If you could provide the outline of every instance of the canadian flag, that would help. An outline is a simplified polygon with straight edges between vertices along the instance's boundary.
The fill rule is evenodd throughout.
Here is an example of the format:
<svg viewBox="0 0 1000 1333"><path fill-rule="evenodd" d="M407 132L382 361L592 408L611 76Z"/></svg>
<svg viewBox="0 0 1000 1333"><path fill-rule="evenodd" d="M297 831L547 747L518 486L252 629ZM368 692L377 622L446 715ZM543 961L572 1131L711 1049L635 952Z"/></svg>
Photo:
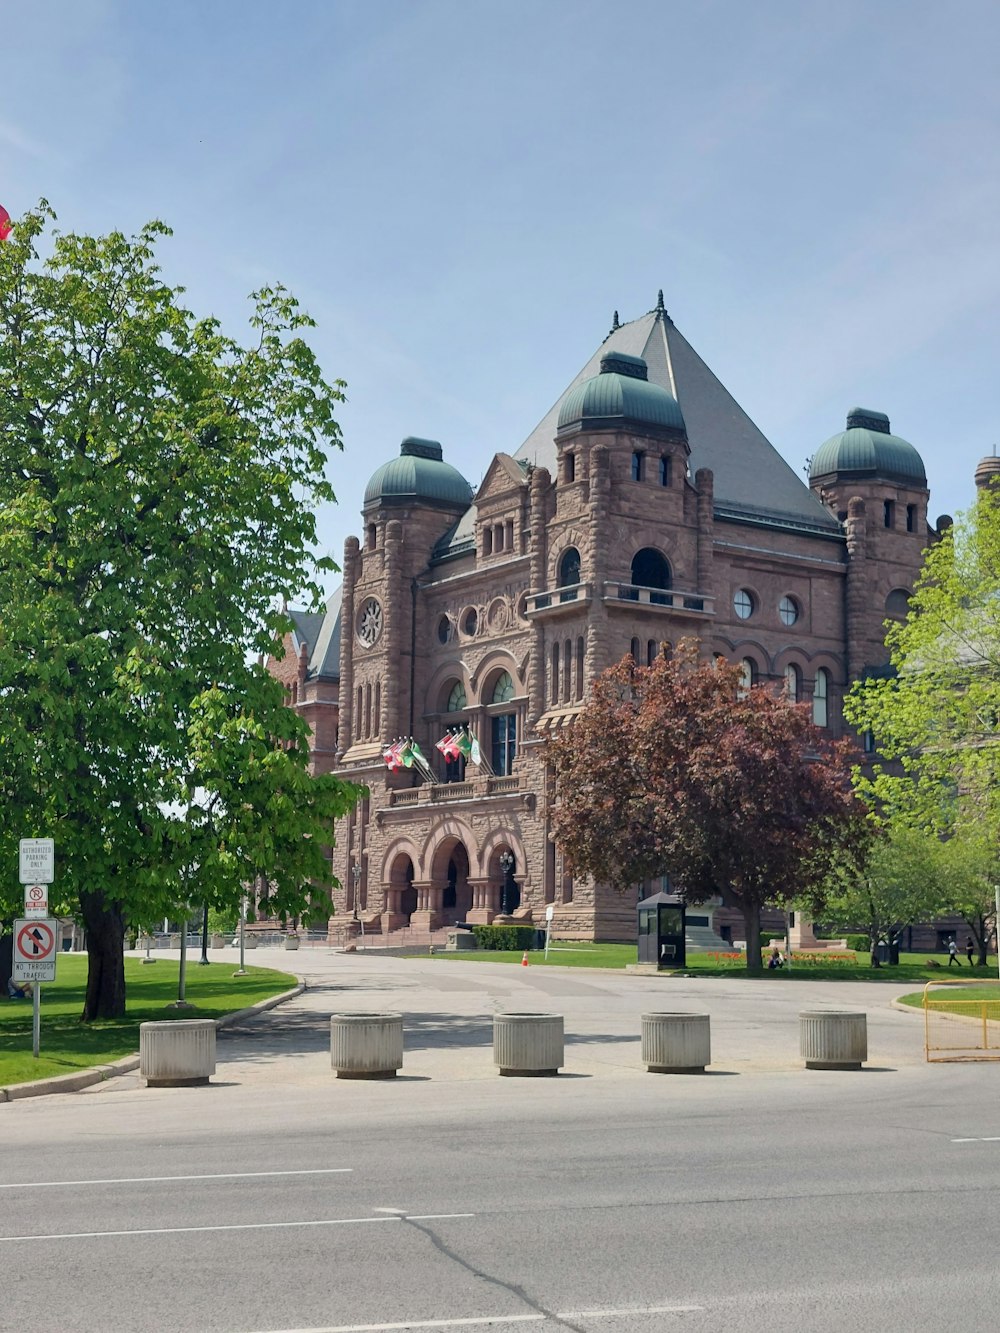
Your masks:
<svg viewBox="0 0 1000 1333"><path fill-rule="evenodd" d="M401 756L402 742L398 741L383 751L383 758L390 771L397 771L403 768L403 762Z"/></svg>
<svg viewBox="0 0 1000 1333"><path fill-rule="evenodd" d="M461 754L461 750L453 736L449 733L436 743L435 746L442 754L446 759L451 760L457 759Z"/></svg>

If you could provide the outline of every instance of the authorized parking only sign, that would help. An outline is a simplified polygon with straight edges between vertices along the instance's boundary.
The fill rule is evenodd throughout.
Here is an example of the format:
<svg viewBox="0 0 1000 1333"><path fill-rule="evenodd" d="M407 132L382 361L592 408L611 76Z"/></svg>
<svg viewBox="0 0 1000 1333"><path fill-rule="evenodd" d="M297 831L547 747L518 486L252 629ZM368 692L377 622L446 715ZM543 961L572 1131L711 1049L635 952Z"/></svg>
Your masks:
<svg viewBox="0 0 1000 1333"><path fill-rule="evenodd" d="M21 884L51 884L54 880L54 840L50 838L25 838L19 840L19 876Z"/></svg>
<svg viewBox="0 0 1000 1333"><path fill-rule="evenodd" d="M51 982L56 979L56 943L59 933L59 922L51 919L19 919L14 922L12 974L15 981Z"/></svg>

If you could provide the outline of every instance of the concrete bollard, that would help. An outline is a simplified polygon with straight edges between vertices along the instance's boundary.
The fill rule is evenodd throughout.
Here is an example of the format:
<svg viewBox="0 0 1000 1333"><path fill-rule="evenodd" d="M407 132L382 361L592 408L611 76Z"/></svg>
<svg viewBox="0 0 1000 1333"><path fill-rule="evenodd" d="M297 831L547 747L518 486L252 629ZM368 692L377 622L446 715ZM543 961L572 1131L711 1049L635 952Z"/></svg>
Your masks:
<svg viewBox="0 0 1000 1333"><path fill-rule="evenodd" d="M187 1020L145 1022L140 1024L140 1076L146 1079L147 1087L180 1087L207 1084L216 1067L216 1023L210 1019L191 1019Z"/></svg>
<svg viewBox="0 0 1000 1333"><path fill-rule="evenodd" d="M706 1014L676 1012L644 1013L641 1019L641 1058L650 1073L682 1073L703 1072L711 1060L710 1017Z"/></svg>
<svg viewBox="0 0 1000 1333"><path fill-rule="evenodd" d="M555 1076L564 1062L564 1021L561 1015L538 1013L499 1013L494 1016L493 1033L493 1058L501 1076Z"/></svg>
<svg viewBox="0 0 1000 1333"><path fill-rule="evenodd" d="M800 1053L807 1069L850 1069L859 1070L867 1059L867 1037L866 1014L862 1012L836 1011L809 1011L800 1013Z"/></svg>
<svg viewBox="0 0 1000 1333"><path fill-rule="evenodd" d="M330 1022L331 1043L331 1064L338 1078L357 1079L382 1079L395 1077L396 1071L403 1065L403 1015L396 1013L354 1013L332 1015Z"/></svg>

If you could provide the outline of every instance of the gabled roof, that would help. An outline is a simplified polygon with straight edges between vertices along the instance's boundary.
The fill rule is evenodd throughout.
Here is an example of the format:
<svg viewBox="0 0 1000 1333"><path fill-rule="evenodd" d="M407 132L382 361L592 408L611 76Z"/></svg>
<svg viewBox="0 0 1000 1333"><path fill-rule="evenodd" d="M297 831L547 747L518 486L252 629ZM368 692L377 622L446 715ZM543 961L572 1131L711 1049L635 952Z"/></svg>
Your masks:
<svg viewBox="0 0 1000 1333"><path fill-rule="evenodd" d="M305 642L308 653L308 676L339 680L340 662L341 616L342 589L338 588L329 596L324 612L312 613L289 609L289 615L293 622L293 643L297 652Z"/></svg>
<svg viewBox="0 0 1000 1333"><path fill-rule="evenodd" d="M677 329L660 302L655 309L640 318L615 328L517 451L516 457L547 467L554 474L556 465L555 439L561 403L576 386L599 373L601 358L611 351L641 358L647 363L649 381L663 387L678 401L687 429L691 474L704 467L713 470L716 513L726 516L745 517L760 523L772 518L779 526L793 524L833 534L839 533L839 523L776 450Z"/></svg>

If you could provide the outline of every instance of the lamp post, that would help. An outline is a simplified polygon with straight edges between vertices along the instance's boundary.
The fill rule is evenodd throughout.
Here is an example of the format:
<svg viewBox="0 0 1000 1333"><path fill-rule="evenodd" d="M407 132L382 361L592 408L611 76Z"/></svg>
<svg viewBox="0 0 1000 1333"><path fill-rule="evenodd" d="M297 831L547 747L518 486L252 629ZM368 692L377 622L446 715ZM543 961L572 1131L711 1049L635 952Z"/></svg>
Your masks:
<svg viewBox="0 0 1000 1333"><path fill-rule="evenodd" d="M503 877L501 897L501 915L509 915L510 909L510 882L515 859L509 850L505 850L499 857L499 863L503 873Z"/></svg>
<svg viewBox="0 0 1000 1333"><path fill-rule="evenodd" d="M245 930L246 918L248 907L248 900L245 894L241 901L241 906L239 930L240 952L240 965L234 976L246 975L245 960Z"/></svg>
<svg viewBox="0 0 1000 1333"><path fill-rule="evenodd" d="M358 921L359 917L358 903L362 870L360 863L355 861L352 869L352 873L354 885L353 904L353 920Z"/></svg>

